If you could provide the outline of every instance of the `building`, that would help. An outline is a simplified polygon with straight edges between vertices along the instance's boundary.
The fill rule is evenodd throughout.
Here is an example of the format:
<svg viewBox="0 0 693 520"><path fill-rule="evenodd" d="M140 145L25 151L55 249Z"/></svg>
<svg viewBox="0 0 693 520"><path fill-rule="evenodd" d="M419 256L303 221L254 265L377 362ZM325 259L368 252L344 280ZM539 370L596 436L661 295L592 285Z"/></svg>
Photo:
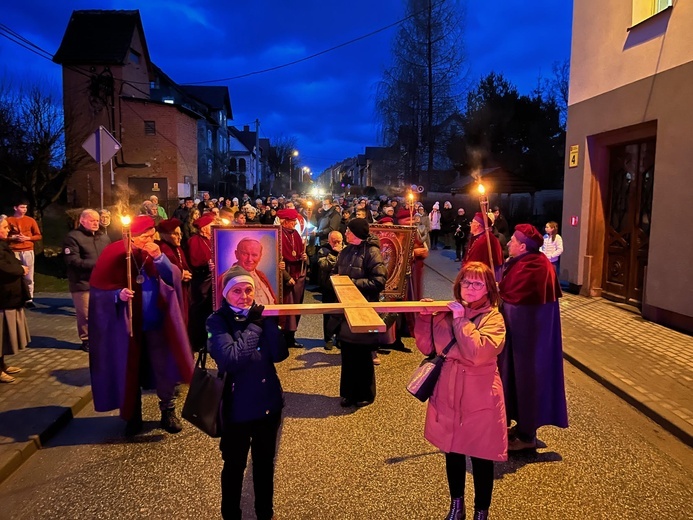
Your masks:
<svg viewBox="0 0 693 520"><path fill-rule="evenodd" d="M693 248L688 232L693 222L693 179L689 173L690 126L693 119L693 49L689 31L693 24L693 3L665 0L576 0L574 4L568 120L562 232L565 248L561 261L561 276L586 295L599 296L640 308L644 318L689 332L693 331L693 270L690 266Z"/></svg>
<svg viewBox="0 0 693 520"><path fill-rule="evenodd" d="M110 164L104 165L103 182L104 205L137 205L154 193L161 203L170 211L176 206L178 195L183 191L190 192L197 183L197 122L201 115L187 107L154 99L150 93L155 79L154 66L150 59L139 11L116 11L87 10L73 12L58 50L52 60L63 67L63 99L66 122L66 148L69 158L85 157L82 143L102 125L123 145ZM96 207L100 206L101 190L99 165L93 160L79 160L68 184L68 201L76 207Z"/></svg>

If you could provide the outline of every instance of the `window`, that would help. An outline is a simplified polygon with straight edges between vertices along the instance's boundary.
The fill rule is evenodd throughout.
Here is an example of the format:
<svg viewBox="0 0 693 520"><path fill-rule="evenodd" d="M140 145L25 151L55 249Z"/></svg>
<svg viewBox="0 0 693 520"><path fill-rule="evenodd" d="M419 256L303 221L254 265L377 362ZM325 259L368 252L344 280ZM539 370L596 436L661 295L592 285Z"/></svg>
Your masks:
<svg viewBox="0 0 693 520"><path fill-rule="evenodd" d="M208 173L211 177L213 170L213 163L212 159L208 159L207 164L208 169Z"/></svg>
<svg viewBox="0 0 693 520"><path fill-rule="evenodd" d="M156 135L156 128L155 121L144 121L144 131L145 135Z"/></svg>
<svg viewBox="0 0 693 520"><path fill-rule="evenodd" d="M129 52L129 61L132 63L139 65L141 60L141 54L134 50L135 49L130 49Z"/></svg>
<svg viewBox="0 0 693 520"><path fill-rule="evenodd" d="M632 17L632 26L636 25L664 10L672 6L672 0L633 0Z"/></svg>
<svg viewBox="0 0 693 520"><path fill-rule="evenodd" d="M231 158L229 167L230 171L235 172L237 171L237 163L236 158Z"/></svg>
<svg viewBox="0 0 693 520"><path fill-rule="evenodd" d="M238 171L242 173L245 173L246 171L246 161L244 158L240 158L238 162Z"/></svg>
<svg viewBox="0 0 693 520"><path fill-rule="evenodd" d="M213 144L212 133L211 129L208 129L207 132L207 141L208 149L212 149L213 148Z"/></svg>

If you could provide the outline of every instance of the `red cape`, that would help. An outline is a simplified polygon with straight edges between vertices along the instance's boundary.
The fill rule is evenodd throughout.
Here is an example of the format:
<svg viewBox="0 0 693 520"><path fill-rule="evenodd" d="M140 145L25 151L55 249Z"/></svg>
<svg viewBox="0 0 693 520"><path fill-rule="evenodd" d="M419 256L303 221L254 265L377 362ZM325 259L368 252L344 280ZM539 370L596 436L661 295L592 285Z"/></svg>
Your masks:
<svg viewBox="0 0 693 520"><path fill-rule="evenodd" d="M482 262L490 268L488 248L485 231L479 235L471 237L471 241L466 254L463 260L463 264L475 261ZM501 266L503 262L503 255L502 248L499 241L493 234L489 233L494 268Z"/></svg>
<svg viewBox="0 0 693 520"><path fill-rule="evenodd" d="M506 262L502 279L499 285L500 295L503 301L515 305L536 305L554 302L563 295L553 267L547 257L542 252L536 252L530 252L516 258L511 258Z"/></svg>

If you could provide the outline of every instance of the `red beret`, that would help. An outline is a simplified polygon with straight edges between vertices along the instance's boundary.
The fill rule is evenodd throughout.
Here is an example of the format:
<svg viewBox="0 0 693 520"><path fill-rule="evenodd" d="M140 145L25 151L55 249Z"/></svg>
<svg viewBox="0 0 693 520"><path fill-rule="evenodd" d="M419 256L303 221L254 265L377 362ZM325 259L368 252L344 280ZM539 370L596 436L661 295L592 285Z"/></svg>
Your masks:
<svg viewBox="0 0 693 520"><path fill-rule="evenodd" d="M277 211L277 217L281 219L296 220L297 220L299 215L297 211L294 209L282 209Z"/></svg>
<svg viewBox="0 0 693 520"><path fill-rule="evenodd" d="M526 244L527 248L531 250L538 250L543 244L543 237L537 229L530 224L519 224L515 226L515 231L514 235L518 241Z"/></svg>
<svg viewBox="0 0 693 520"><path fill-rule="evenodd" d="M156 227L157 231L161 233L174 233L175 229L182 226L182 222L176 218L172 218L167 220L162 220Z"/></svg>
<svg viewBox="0 0 693 520"><path fill-rule="evenodd" d="M155 228L155 222L153 218L147 215L137 215L133 220L131 226L131 232L132 236L137 236L141 235L147 231L147 230Z"/></svg>
<svg viewBox="0 0 693 520"><path fill-rule="evenodd" d="M211 224L215 221L215 217L213 213L207 213L202 216L193 222L193 226L199 229Z"/></svg>
<svg viewBox="0 0 693 520"><path fill-rule="evenodd" d="M394 220L390 217L381 217L377 222L381 224L392 223L394 223Z"/></svg>
<svg viewBox="0 0 693 520"><path fill-rule="evenodd" d="M396 214L396 219L398 220L402 219L406 219L410 218L410 213L409 211L405 209L400 209Z"/></svg>

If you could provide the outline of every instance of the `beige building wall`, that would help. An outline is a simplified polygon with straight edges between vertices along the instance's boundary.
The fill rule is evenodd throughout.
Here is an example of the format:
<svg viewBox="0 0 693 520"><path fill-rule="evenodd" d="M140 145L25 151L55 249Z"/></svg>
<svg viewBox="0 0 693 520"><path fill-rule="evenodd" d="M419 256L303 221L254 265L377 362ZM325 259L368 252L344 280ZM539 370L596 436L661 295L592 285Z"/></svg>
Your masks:
<svg viewBox="0 0 693 520"><path fill-rule="evenodd" d="M581 288L583 294L599 295L603 278L609 146L656 136L654 188L648 264L642 313L646 318L687 330L693 330L693 238L693 177L690 172L691 128L693 124L693 47L689 29L693 26L693 2L675 1L673 7L630 29L632 2L620 0L575 0L574 11L566 157L571 145L579 145L578 164L574 169L566 164L562 234L566 248L561 263L561 276ZM578 226L570 226L573 216L580 218Z"/></svg>

